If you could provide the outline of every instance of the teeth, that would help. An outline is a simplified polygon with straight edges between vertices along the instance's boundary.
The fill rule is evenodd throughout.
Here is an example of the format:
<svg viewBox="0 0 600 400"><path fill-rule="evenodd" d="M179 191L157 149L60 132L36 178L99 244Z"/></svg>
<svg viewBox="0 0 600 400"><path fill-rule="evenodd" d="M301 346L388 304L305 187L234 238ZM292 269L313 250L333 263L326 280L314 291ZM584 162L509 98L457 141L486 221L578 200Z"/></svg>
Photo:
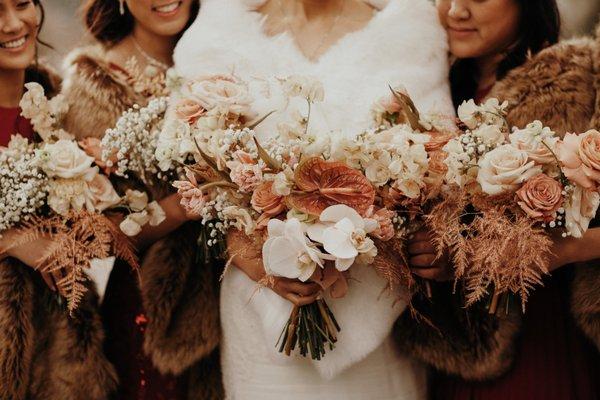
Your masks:
<svg viewBox="0 0 600 400"><path fill-rule="evenodd" d="M167 13L171 12L175 10L179 7L179 2L175 2L164 6L158 7L156 7L156 10L159 12L163 13Z"/></svg>
<svg viewBox="0 0 600 400"><path fill-rule="evenodd" d="M27 37L25 36L21 38L16 40L0 43L0 47L9 49L16 48L20 47L26 43Z"/></svg>

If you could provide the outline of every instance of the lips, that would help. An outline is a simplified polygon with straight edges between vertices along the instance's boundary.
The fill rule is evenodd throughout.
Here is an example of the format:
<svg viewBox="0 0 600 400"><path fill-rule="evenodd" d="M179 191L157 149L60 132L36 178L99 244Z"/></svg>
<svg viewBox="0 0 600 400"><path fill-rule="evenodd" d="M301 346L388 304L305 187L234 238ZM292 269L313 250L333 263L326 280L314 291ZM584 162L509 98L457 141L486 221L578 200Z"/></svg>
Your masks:
<svg viewBox="0 0 600 400"><path fill-rule="evenodd" d="M180 7L182 3L181 1L175 1L159 6L153 6L152 10L160 14L170 14L168 15L175 13Z"/></svg>
<svg viewBox="0 0 600 400"><path fill-rule="evenodd" d="M477 31L476 29L468 28L460 28L449 26L448 28L451 32L459 34L466 34L473 33Z"/></svg>
<svg viewBox="0 0 600 400"><path fill-rule="evenodd" d="M0 42L0 48L12 50L17 49L21 47L27 42L28 36L28 34L17 39L15 39L8 41Z"/></svg>

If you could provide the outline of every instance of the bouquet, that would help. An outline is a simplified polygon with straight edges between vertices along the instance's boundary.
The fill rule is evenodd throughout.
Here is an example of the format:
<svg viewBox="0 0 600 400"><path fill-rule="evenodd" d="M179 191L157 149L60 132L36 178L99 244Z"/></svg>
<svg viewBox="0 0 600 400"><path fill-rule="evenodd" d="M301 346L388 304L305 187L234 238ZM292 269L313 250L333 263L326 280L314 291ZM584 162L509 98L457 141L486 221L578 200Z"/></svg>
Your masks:
<svg viewBox="0 0 600 400"><path fill-rule="evenodd" d="M446 144L443 150L447 155L446 192L427 219L432 229L439 234L436 240L439 249L450 248L456 269L456 278L464 280L466 284L468 305L481 300L491 287L494 291L490 311L495 312L505 294L514 293L520 296L524 308L530 289L542 283L542 275L547 273L553 235L581 237L596 214L600 200L598 185L600 181L600 132L592 130L580 135L568 134L562 139L538 120L521 129L509 127L505 119L507 103L501 103L496 99L491 99L480 106L471 101L462 104L458 111L463 133Z"/></svg>
<svg viewBox="0 0 600 400"><path fill-rule="evenodd" d="M124 259L133 267L137 267L137 260L131 244L103 213L115 209L135 209L150 216L146 222L155 223L165 217L157 204L141 204L140 199L146 194L132 191L122 197L117 194L109 180L94 163L94 158L89 156L72 138L70 134L60 128L61 118L69 109L60 95L48 101L41 86L34 83L27 83L27 90L20 104L25 117L30 119L35 130L42 140L38 143L30 143L19 135L14 136L6 149L0 150L0 199L0 231L16 227L23 231L22 243L11 243L15 246L29 242L42 235L49 235L59 244L44 260L39 267L42 272L66 271L65 276L56 283L60 292L66 297L69 311L74 312L86 291L85 283L87 279L85 271L93 263L101 263L114 256Z"/></svg>
<svg viewBox="0 0 600 400"><path fill-rule="evenodd" d="M157 141L156 158L165 171L175 165L185 165L186 179L173 182L182 197L182 205L200 218L209 229L208 246L218 245L231 228L239 230L262 241L262 258L268 281L272 277L317 281L334 299L344 296L348 289L347 276L353 267L372 266L393 285L405 282L410 276L396 252L408 230L413 208L441 184L443 176L432 172L430 161L439 157L435 153L451 134L434 131L433 125L422 122L407 94L401 89L395 89L373 107L373 129L350 136L332 135L328 132L313 133L309 128L312 108L325 96L321 83L309 77L293 76L279 81L289 108L261 115L254 111L248 84L234 76L211 76L187 82ZM301 355L319 359L325 355L326 348L333 349L340 327L324 299L320 299L313 304L294 308L281 336L279 350L289 355L297 347ZM260 137L255 129L274 114L281 118L275 133L269 137ZM291 106L298 98L305 108ZM441 145L431 147L437 138ZM378 257L379 251L387 253L385 257Z"/></svg>

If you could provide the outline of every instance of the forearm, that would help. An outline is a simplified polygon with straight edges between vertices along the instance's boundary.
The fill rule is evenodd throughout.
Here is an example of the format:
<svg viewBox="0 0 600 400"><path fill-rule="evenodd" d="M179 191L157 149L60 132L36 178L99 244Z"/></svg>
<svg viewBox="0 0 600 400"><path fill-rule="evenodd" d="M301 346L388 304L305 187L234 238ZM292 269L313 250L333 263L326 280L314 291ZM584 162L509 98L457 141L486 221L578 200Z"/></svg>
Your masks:
<svg viewBox="0 0 600 400"><path fill-rule="evenodd" d="M585 232L585 233L581 239L571 238L561 239L561 244L552 256L551 263L554 267L575 263L589 261L591 260L600 259L600 228L592 228Z"/></svg>
<svg viewBox="0 0 600 400"><path fill-rule="evenodd" d="M236 267L243 271L249 278L256 282L259 281L266 275L262 261L262 253L260 248L258 248L251 238L247 236L242 232L237 230L231 230L227 236L227 243L228 253L231 258L231 263Z"/></svg>
<svg viewBox="0 0 600 400"><path fill-rule="evenodd" d="M184 210L180 204L180 200L179 195L173 194L158 202L165 213L165 218L159 225L153 226L147 224L143 226L141 232L132 239L139 249L144 249L177 229L189 220Z"/></svg>

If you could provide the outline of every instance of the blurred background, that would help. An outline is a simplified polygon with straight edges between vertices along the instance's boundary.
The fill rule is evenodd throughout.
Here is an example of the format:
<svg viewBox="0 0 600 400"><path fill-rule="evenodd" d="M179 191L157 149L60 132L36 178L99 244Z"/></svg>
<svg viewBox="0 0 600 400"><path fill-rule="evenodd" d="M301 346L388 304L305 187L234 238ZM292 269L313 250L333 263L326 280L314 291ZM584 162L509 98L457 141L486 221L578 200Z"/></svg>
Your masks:
<svg viewBox="0 0 600 400"><path fill-rule="evenodd" d="M83 32L79 10L82 0L42 0L46 10L46 21L42 38L54 46L54 50L43 49L43 55L51 61L55 66L60 67L63 58L72 48L89 40ZM591 33L600 16L600 0L559 0L564 22L563 31L563 37L572 37ZM119 1L117 0L104 0L108 1Z"/></svg>

